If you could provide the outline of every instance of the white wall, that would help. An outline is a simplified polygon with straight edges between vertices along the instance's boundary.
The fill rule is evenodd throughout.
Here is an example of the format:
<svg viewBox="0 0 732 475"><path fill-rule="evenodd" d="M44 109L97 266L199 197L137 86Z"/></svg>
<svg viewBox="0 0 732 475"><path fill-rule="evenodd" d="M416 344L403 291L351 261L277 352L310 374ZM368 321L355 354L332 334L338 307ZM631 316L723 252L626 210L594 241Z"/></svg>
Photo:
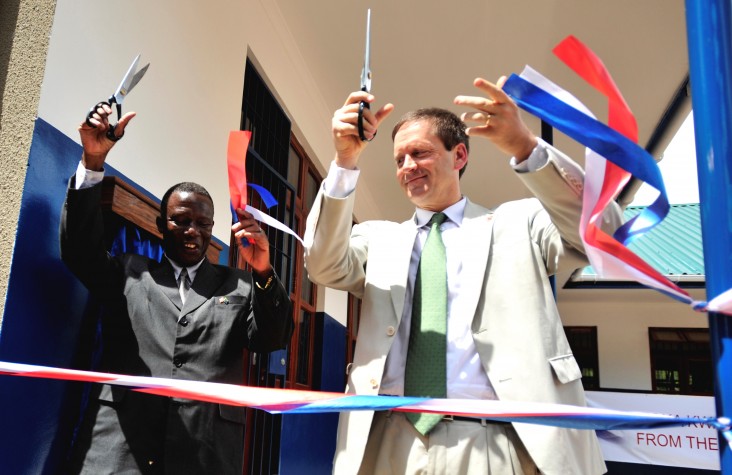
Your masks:
<svg viewBox="0 0 732 475"><path fill-rule="evenodd" d="M597 326L600 382L600 387L651 391L652 390L648 331L648 327L673 327L704 328L708 326L706 314L693 311L691 307L652 290L640 289L566 289L560 291L558 299L560 312L564 326ZM692 290L692 298L700 300L704 299L703 291Z"/></svg>
<svg viewBox="0 0 732 475"><path fill-rule="evenodd" d="M226 150L229 131L239 128L246 57L250 54L293 122L293 129L310 156L332 156L332 147L328 133L332 106L325 104L300 55L296 41L285 27L275 2L264 0L214 0L206 2L170 0L130 0L124 3L89 0L60 0L57 5L39 108L39 116L78 142L77 128L89 107L112 94L135 55L141 53L141 64L152 63L146 75L125 101L124 110L138 112L123 140L118 143L109 157L110 164L159 198L169 186L180 181L196 181L205 186L214 198L217 219L214 234L228 244L229 237L228 187L226 171Z"/></svg>

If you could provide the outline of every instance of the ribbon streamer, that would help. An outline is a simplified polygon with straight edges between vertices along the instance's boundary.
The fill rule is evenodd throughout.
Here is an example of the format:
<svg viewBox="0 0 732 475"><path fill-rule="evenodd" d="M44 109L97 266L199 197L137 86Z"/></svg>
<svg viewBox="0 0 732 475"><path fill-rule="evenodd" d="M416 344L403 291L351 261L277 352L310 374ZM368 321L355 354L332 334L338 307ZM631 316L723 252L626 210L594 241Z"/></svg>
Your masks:
<svg viewBox="0 0 732 475"><path fill-rule="evenodd" d="M234 209L244 209L247 204L247 198L246 189L247 185L246 168L246 155L249 142L251 138L251 132L238 130L230 132L227 149L227 159L228 179L231 202Z"/></svg>
<svg viewBox="0 0 732 475"><path fill-rule="evenodd" d="M729 429L729 422L724 419L680 417L669 415L638 412L629 412L565 405L530 402L511 402L471 399L433 399L410 397L364 395L350 395L341 393L253 387L228 384L125 375L65 369L0 361L0 374L28 377L99 383L127 387L131 390L156 395L255 408L272 413L324 413L365 410L390 410L406 412L423 412L458 415L508 422L527 423L568 428L595 430L609 430L668 427L704 423L712 425L720 430Z"/></svg>
<svg viewBox="0 0 732 475"><path fill-rule="evenodd" d="M628 249L626 245L658 224L668 214L669 206L663 181L655 160L637 144L637 125L632 113L600 59L576 38L569 36L555 48L555 53L584 79L608 98L609 120L610 128L600 122L574 97L528 67L518 76L512 74L503 89L523 108L587 147L586 158L586 175L580 231L588 258L596 272L603 277L633 280L693 306L695 310L706 310L732 314L732 293L725 293L712 300L714 305L694 301L689 294L668 279ZM660 192L655 202L618 229L612 237L600 229L601 214L626 183L631 174L651 185Z"/></svg>
<svg viewBox="0 0 732 475"><path fill-rule="evenodd" d="M230 199L230 206L233 224L239 220L235 209L243 209L252 214L257 220L294 236L302 243L302 239L290 228L274 218L248 205L246 190L247 186L251 187L259 194L267 209L277 205L277 201L270 191L260 185L248 184L246 174L246 157L248 145L251 138L251 131L230 131L227 152L227 163ZM242 241L242 245L253 244L253 238L247 242Z"/></svg>
<svg viewBox="0 0 732 475"><path fill-rule="evenodd" d="M300 243L304 245L302 238L299 237L297 233L287 226L274 218L264 213L257 209L247 205L245 209L248 212L252 214L254 218L270 226L274 227L283 231L295 237Z"/></svg>

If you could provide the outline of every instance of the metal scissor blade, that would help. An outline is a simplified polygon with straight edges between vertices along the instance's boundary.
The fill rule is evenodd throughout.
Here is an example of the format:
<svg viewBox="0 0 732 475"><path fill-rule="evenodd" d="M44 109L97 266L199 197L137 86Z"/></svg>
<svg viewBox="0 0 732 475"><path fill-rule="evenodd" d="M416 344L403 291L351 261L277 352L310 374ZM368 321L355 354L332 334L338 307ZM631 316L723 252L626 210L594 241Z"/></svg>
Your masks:
<svg viewBox="0 0 732 475"><path fill-rule="evenodd" d="M149 62L139 71L134 75L130 84L127 88L127 92L129 93L137 84L145 74L149 66Z"/></svg>
<svg viewBox="0 0 732 475"><path fill-rule="evenodd" d="M113 95L113 97L117 104L121 104L124 98L140 80L145 73L149 65L146 65L143 69L136 73L138 63L141 56L138 54L133 61L123 78L119 86Z"/></svg>
<svg viewBox="0 0 732 475"><path fill-rule="evenodd" d="M371 88L371 83L370 56L370 32L371 16L371 12L370 7L367 11L366 37L365 46L364 65L361 76L361 90L368 92L370 92Z"/></svg>

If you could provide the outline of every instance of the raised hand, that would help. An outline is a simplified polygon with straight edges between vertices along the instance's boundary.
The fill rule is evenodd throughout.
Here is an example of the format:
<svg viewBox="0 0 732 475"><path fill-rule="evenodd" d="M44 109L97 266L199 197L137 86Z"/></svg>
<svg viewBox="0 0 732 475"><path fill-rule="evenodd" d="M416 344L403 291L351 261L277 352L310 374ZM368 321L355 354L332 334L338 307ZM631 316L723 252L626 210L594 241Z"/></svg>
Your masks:
<svg viewBox="0 0 732 475"><path fill-rule="evenodd" d="M473 123L478 124L467 128L468 135L485 137L490 140L503 152L510 156L516 157L517 163L527 159L537 143L536 137L521 119L518 108L511 98L501 89L507 78L503 76L494 84L482 78L475 79L473 85L485 93L485 96L457 96L454 100L454 104L472 107L474 111L462 113L461 119L468 124Z"/></svg>
<svg viewBox="0 0 732 475"><path fill-rule="evenodd" d="M375 112L367 108L363 109L363 131L367 141L360 140L358 126L359 103L363 101L370 104L375 100L374 96L364 91L358 91L350 94L343 106L334 113L332 120L332 132L336 155L335 161L339 167L351 169L356 168L359 157L371 139L375 137L380 123L393 111L394 106L388 103Z"/></svg>
<svg viewBox="0 0 732 475"><path fill-rule="evenodd" d="M105 102L100 102L93 107L88 114L86 119L79 125L78 129L83 149L82 162L87 169L92 170L101 170L107 155L116 142L108 137L107 133L111 126L109 122L109 118L113 110L109 104ZM114 132L114 136L119 140L123 135L126 127L136 114L135 112L128 112L121 117L115 127Z"/></svg>

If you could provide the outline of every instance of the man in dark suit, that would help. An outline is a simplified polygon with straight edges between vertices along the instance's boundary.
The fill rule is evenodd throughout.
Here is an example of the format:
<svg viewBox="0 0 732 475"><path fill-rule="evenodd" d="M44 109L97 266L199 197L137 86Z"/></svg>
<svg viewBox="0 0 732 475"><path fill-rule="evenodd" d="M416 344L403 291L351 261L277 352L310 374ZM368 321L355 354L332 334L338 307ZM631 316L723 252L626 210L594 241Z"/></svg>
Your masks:
<svg viewBox="0 0 732 475"><path fill-rule="evenodd" d="M102 328L103 351L99 370L113 373L240 384L245 370L244 350L267 352L287 346L293 330L289 295L271 268L268 239L252 216L239 208L240 221L231 227L238 243L247 238L252 243L246 247L239 245L239 252L254 272L249 272L209 263L205 257L213 228L213 202L206 189L194 183L177 183L163 197L157 227L162 234L165 257L160 262L138 255L109 256L103 242L103 223L100 204L104 160L135 114L129 113L122 117L114 130L114 140L108 138L110 106L100 102L79 129L83 152L76 175L71 178L62 214L60 237L62 259L77 277L102 300L105 309ZM143 394L120 387L95 385L72 455L71 468L72 473L241 474L245 415L244 408Z"/></svg>

